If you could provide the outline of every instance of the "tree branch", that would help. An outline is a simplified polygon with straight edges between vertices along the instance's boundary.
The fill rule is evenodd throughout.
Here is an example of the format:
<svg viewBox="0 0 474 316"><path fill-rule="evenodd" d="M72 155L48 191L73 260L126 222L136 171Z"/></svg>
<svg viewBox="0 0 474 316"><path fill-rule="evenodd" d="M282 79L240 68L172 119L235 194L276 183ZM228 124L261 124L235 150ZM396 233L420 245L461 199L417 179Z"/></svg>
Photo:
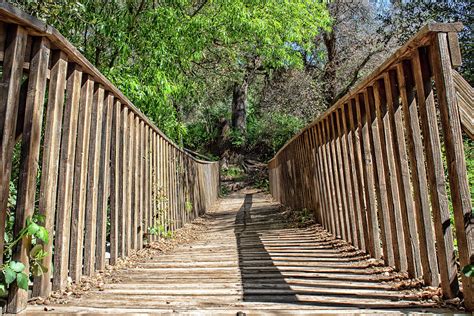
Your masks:
<svg viewBox="0 0 474 316"><path fill-rule="evenodd" d="M192 18L200 12L206 4L207 4L208 0L203 0L194 11L195 12L192 12L189 16Z"/></svg>

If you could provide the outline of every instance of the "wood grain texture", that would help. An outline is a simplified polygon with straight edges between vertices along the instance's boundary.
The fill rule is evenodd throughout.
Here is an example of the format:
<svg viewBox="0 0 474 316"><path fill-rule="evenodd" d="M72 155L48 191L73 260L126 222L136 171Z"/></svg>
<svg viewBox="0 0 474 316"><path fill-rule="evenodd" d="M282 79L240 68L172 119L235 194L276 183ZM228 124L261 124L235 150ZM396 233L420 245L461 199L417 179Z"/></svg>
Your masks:
<svg viewBox="0 0 474 316"><path fill-rule="evenodd" d="M15 215L15 222L13 232L14 236L18 235L25 225L27 219L31 219L35 208L36 184L38 169L38 162L41 138L41 131L43 119L43 105L45 96L46 84L46 74L48 67L50 54L49 41L41 39L34 39L32 57L30 61L30 71L28 83L28 92L26 97L24 122L22 134L22 144L20 162L19 179ZM27 299L27 292L15 286L10 289L8 307L10 311L15 312L21 311L26 307ZM28 274L29 268L29 250L31 246L31 238L24 238L13 250L13 254L12 259L25 263L25 270Z"/></svg>
<svg viewBox="0 0 474 316"><path fill-rule="evenodd" d="M434 237L429 206L426 173L420 127L419 123L416 98L413 92L414 84L411 73L411 66L407 63L397 65L397 73L404 119L408 148L408 153L410 161L411 179L413 193L417 227L420 246L421 262L423 270L423 278L426 284L430 284L436 286L439 284L438 267L435 250Z"/></svg>
<svg viewBox="0 0 474 316"><path fill-rule="evenodd" d="M89 145L88 174L87 187L88 186L85 213L85 217L84 258L84 275L89 276L93 275L95 271L95 259L97 223L97 219L99 187L100 158L102 149L102 130L104 107L104 90L102 86L98 85L95 89L93 99L91 118L91 133Z"/></svg>
<svg viewBox="0 0 474 316"><path fill-rule="evenodd" d="M474 228L471 202L465 162L460 117L450 63L450 58L446 34L437 34L435 38L435 45L433 49L431 58L435 82L436 90L438 93L438 104L440 111L440 116L443 129L450 187L455 220L456 234L458 240L459 258L460 263L463 267L474 263ZM462 275L462 281L465 300L465 304L468 310L474 310L474 286L472 278Z"/></svg>
<svg viewBox="0 0 474 316"><path fill-rule="evenodd" d="M0 209L6 210L8 204L9 190L9 186L12 164L12 158L15 136L20 88L27 37L26 31L21 26L13 26L6 30L9 36L5 38L4 61L2 67L2 76L0 86ZM6 211L0 212L0 236L4 236L5 228ZM3 263L4 238L0 238L0 262Z"/></svg>
<svg viewBox="0 0 474 316"><path fill-rule="evenodd" d="M49 82L48 99L43 145L41 177L39 203L38 206L39 214L44 216L44 227L50 232L54 232L57 192L57 186L59 167L59 159L61 139L61 133L64 107L67 69L67 56L61 52L55 51L52 57L53 63L51 69L51 77ZM47 271L43 273L40 279L37 279L33 288L33 294L45 296L49 295L51 288L53 241L53 235L51 234L49 240L43 244L43 249L47 254L43 260L43 264Z"/></svg>
<svg viewBox="0 0 474 316"><path fill-rule="evenodd" d="M398 195L400 206L402 222L404 227L405 255L407 262L407 271L411 276L418 277L422 275L421 263L418 237L415 217L413 202L407 151L406 145L402 107L400 101L400 91L398 87L397 76L396 72L392 70L384 78L386 86L391 88L386 90L388 102L387 107L391 129L394 160L398 189Z"/></svg>
<svg viewBox="0 0 474 316"><path fill-rule="evenodd" d="M120 217L122 204L121 201L121 186L122 182L121 173L121 125L121 105L119 101L115 100L113 107L112 127L111 134L111 149L110 156L111 154L110 177L110 259L109 263L113 265L116 263L120 253L119 249L120 247L120 238L121 236L119 231L120 225Z"/></svg>
<svg viewBox="0 0 474 316"><path fill-rule="evenodd" d="M76 143L78 124L79 103L81 90L82 72L79 66L72 64L69 70L66 87L66 102L64 112L60 157L57 200L54 246L55 251L52 290L56 291L63 288L67 285L69 255L71 218L73 201L74 173Z"/></svg>
<svg viewBox="0 0 474 316"><path fill-rule="evenodd" d="M89 140L90 134L91 116L94 88L94 83L90 76L83 75L83 82L80 95L79 118L76 145L74 174L73 205L71 223L71 234L70 251L69 270L70 276L74 282L79 281L82 274L83 260L83 250L84 232L85 212L87 185L89 149Z"/></svg>
<svg viewBox="0 0 474 316"><path fill-rule="evenodd" d="M114 96L108 92L104 102L102 126L101 145L102 150L100 151L99 172L97 222L96 227L95 270L102 271L105 269L106 261L105 257L107 249L106 245L107 241L107 230L109 199L111 189L110 174L111 154L111 134L113 133L112 124L114 101Z"/></svg>
<svg viewBox="0 0 474 316"><path fill-rule="evenodd" d="M431 82L431 71L429 67L428 52L425 49L415 52L412 61L416 90L417 90L417 101L419 105L419 113L426 159L426 166L430 191L431 211L433 216L436 241L436 248L439 267L441 286L443 290L443 295L450 298L454 297L458 294L459 289L453 239L453 233L450 226L450 213L448 203L448 198L445 185L446 182L444 172L439 135L437 115L433 88ZM423 62L419 59L423 57Z"/></svg>

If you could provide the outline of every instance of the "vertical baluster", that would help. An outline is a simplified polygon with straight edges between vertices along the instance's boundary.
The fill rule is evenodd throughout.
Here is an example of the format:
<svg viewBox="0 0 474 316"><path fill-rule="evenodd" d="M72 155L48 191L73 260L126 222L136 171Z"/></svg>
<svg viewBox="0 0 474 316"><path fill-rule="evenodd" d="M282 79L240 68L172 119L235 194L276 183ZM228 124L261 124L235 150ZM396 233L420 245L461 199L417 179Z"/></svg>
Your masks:
<svg viewBox="0 0 474 316"><path fill-rule="evenodd" d="M101 271L105 270L105 258L107 238L107 213L110 190L110 167L111 157L110 153L111 145L112 123L114 100L114 96L109 92L106 97L103 112L102 136L101 141L101 145L100 160L99 164L100 168L99 173L98 199L97 222L97 235L96 250L95 254L96 258L96 262L95 269Z"/></svg>
<svg viewBox="0 0 474 316"><path fill-rule="evenodd" d="M420 259L420 254L415 215L413 203L412 192L410 184L410 175L408 163L403 116L402 109L400 102L400 92L395 71L391 70L384 77L387 95L387 108L392 136L393 156L394 164L398 187L398 194L401 210L401 217L404 228L405 255L407 262L407 270L410 276L414 277L418 277L422 275Z"/></svg>
<svg viewBox="0 0 474 316"><path fill-rule="evenodd" d="M119 190L121 206L120 205L118 216L118 235L119 245L118 249L119 251L118 255L122 258L127 256L126 241L126 220L128 209L127 200L128 166L128 138L127 134L129 121L128 118L128 109L126 106L122 106L121 112L120 123L120 162L119 160L120 184L121 184Z"/></svg>
<svg viewBox="0 0 474 316"><path fill-rule="evenodd" d="M355 205L356 211L359 215L359 218L357 226L360 233L360 241L361 249L368 253L374 249L370 242L370 231L367 216L369 209L366 205L364 198L364 188L363 181L364 177L362 169L362 159L360 139L361 137L361 126L355 115L354 108L356 105L356 99L351 99L348 105L349 129L349 150L352 163L351 165L354 191Z"/></svg>
<svg viewBox="0 0 474 316"><path fill-rule="evenodd" d="M139 218L138 222L139 226L138 239L138 248L141 249L143 248L143 241L145 230L144 220L145 218L145 187L144 183L145 179L145 124L143 120L140 120L139 125L139 169L138 189L139 191Z"/></svg>
<svg viewBox="0 0 474 316"><path fill-rule="evenodd" d="M326 121L326 128L329 145L329 163L331 172L330 175L333 180L333 184L332 191L334 199L334 214L336 226L336 237L344 239L346 238L343 225L342 208L340 186L339 187L340 180L338 174L338 163L336 153L336 144L335 146L336 138L334 127L333 116L331 113Z"/></svg>
<svg viewBox="0 0 474 316"><path fill-rule="evenodd" d="M338 167L339 182L339 186L341 206L341 222L344 229L345 241L354 244L349 216L349 211L348 204L347 200L348 196L346 176L344 173L345 169L343 157L343 146L341 134L340 118L340 109L336 109L334 115L334 120L332 124L335 137L336 137L336 155Z"/></svg>
<svg viewBox="0 0 474 316"><path fill-rule="evenodd" d="M99 178L99 170L101 146L102 124L104 108L103 104L104 98L104 91L101 85L96 87L93 98L91 121L91 132L89 146L88 173L85 216L85 228L84 251L84 275L90 276L94 273L95 265L95 255L97 223L98 194Z"/></svg>
<svg viewBox="0 0 474 316"><path fill-rule="evenodd" d="M341 129L342 137L342 150L343 154L344 174L348 194L347 199L348 211L348 219L351 230L353 245L361 250L360 235L360 230L358 229L359 217L358 213L359 209L355 209L356 201L355 190L353 181L351 174L350 167L354 165L355 162L352 155L351 150L351 142L346 120L347 112L347 104L343 104L342 108L340 110L340 120L342 121L342 131ZM341 127L338 126L339 130Z"/></svg>
<svg viewBox="0 0 474 316"><path fill-rule="evenodd" d="M451 61L455 65L459 63L459 59L454 58L451 60L446 33L441 33L436 35L435 42L431 55L432 67L434 75L441 121L443 127L444 141L448 166L448 175L455 220L456 234L458 243L459 255L459 260L462 268L470 264L474 264L474 230L472 209L465 162L459 111L457 103L456 93L452 78ZM474 286L472 278L462 274L462 279L464 299L464 303L467 309L471 311L474 310ZM453 42L451 51L457 51L459 48Z"/></svg>
<svg viewBox="0 0 474 316"><path fill-rule="evenodd" d="M377 206L374 186L374 168L372 156L372 148L370 140L370 122L366 114L366 101L363 94L356 97L356 113L359 126L359 131L360 149L362 158L365 200L367 220L369 229L370 243L370 253L374 258L378 259L382 258L380 243L380 235L377 218Z"/></svg>
<svg viewBox="0 0 474 316"><path fill-rule="evenodd" d="M112 265L116 264L117 260L120 255L121 243L120 223L121 221L122 207L121 196L122 180L121 159L122 155L121 142L121 106L120 101L116 100L113 105L112 131L111 138L111 158L110 181L111 185L110 190L110 259L109 263Z"/></svg>
<svg viewBox="0 0 474 316"><path fill-rule="evenodd" d="M397 65L397 73L403 110L410 162L411 177L418 234L420 245L421 260L423 271L423 279L427 285L437 286L439 284L438 267L435 249L432 224L428 198L426 174L420 127L418 119L417 103L415 98L413 78L410 63L406 63Z"/></svg>
<svg viewBox="0 0 474 316"><path fill-rule="evenodd" d="M87 186L87 178L89 151L89 142L91 119L91 113L94 83L90 76L86 75L83 78L83 84L81 89L78 128L78 134L76 144L76 151L74 175L73 207L71 225L71 239L69 269L71 278L74 282L78 282L82 274L83 260L84 225L85 215L85 210Z"/></svg>
<svg viewBox="0 0 474 316"><path fill-rule="evenodd" d="M126 233L125 242L126 256L130 255L130 252L132 248L132 241L133 237L132 228L132 219L134 211L133 207L134 198L133 200L134 188L133 180L134 166L134 115L133 111L129 110L128 114L127 143L127 180L126 203L127 207L125 217L125 235Z"/></svg>
<svg viewBox="0 0 474 316"><path fill-rule="evenodd" d="M8 202L12 165L12 158L15 141L15 136L20 92L20 88L23 71L23 67L27 38L26 31L20 26L7 27L7 37L5 41L4 58L2 68L2 76L0 86L0 210L7 210ZM0 236L4 236L5 230L6 211L0 211ZM0 238L0 263L3 263L4 238Z"/></svg>
<svg viewBox="0 0 474 316"><path fill-rule="evenodd" d="M391 184L388 157L382 116L384 111L381 107L386 108L386 100L384 87L382 81L376 81L372 89L369 89L369 95L373 96L375 117L373 123L373 131L374 147L378 176L378 185L380 189L380 194L381 198L379 201L382 211L382 220L385 224L384 226L387 243L388 255L388 261L389 265L393 266L400 271L402 266L401 262L400 253L404 253L403 240L398 238L403 236L397 232L401 227L400 217L396 216L393 198L393 193Z"/></svg>
<svg viewBox="0 0 474 316"><path fill-rule="evenodd" d="M33 216L35 205L36 181L38 168L38 164L43 116L44 101L46 86L46 76L50 54L49 41L43 38L34 39L32 56L30 62L30 71L28 81L28 92L25 103L24 123L22 127L22 142L17 200L15 213L14 236L18 235L21 230L25 227L27 219ZM8 310L16 313L26 308L28 292L18 288L15 283L11 285L9 295ZM25 264L25 272L28 273L29 269L29 259L28 254L31 244L31 238L23 238L21 242L12 250L12 259L21 262ZM60 111L62 106L56 102L51 104L51 109L47 115L48 128L53 129L57 123L53 118L58 118L53 110ZM61 78L62 64L55 64L51 87L61 89ZM49 159L50 157L47 153L44 158ZM37 288L41 286L41 283L36 283ZM47 145L51 147L51 140ZM53 171L48 168L47 172ZM50 282L49 277L46 281Z"/></svg>
<svg viewBox="0 0 474 316"><path fill-rule="evenodd" d="M71 234L70 230L73 198L74 172L76 143L78 124L79 103L81 88L82 73L79 67L75 64L71 65L67 80L66 91L67 92L66 105L64 109L64 113L60 160L59 170L56 221L54 244L55 251L54 256L53 282L52 289L56 291L65 288L67 283L70 241Z"/></svg>

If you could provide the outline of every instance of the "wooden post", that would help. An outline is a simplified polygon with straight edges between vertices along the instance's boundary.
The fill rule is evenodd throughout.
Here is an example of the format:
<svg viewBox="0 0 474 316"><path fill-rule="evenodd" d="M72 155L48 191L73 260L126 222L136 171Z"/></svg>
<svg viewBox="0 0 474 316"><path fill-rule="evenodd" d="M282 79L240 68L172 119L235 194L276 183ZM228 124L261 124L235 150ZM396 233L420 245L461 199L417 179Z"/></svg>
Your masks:
<svg viewBox="0 0 474 316"><path fill-rule="evenodd" d="M105 259L107 236L107 214L109 194L113 189L111 186L109 173L111 161L114 157L110 155L111 151L111 135L114 131L112 128L113 109L114 105L114 94L108 93L105 99L105 104L103 110L103 118L102 131L100 159L99 167L100 166L98 193L97 228L97 240L95 256L96 256L95 270L102 271L105 269L106 259Z"/></svg>
<svg viewBox="0 0 474 316"><path fill-rule="evenodd" d="M348 177L344 174L345 170L344 162L344 158L343 156L345 151L344 148L343 139L341 135L340 116L340 109L336 109L335 112L333 124L333 129L335 133L336 141L336 151L337 155L338 171L340 182L339 188L341 197L342 205L342 217L341 219L343 224L345 237L344 240L354 245L354 240L352 235L351 224L349 209L347 200L349 192L346 190L348 189L347 184Z"/></svg>
<svg viewBox="0 0 474 316"><path fill-rule="evenodd" d="M44 135L41 176L39 203L39 214L45 217L44 227L50 232L50 237L48 242L43 244L43 250L47 253L42 263L47 270L40 278L36 278L36 282L33 288L33 294L39 296L48 296L51 290L52 261L54 224L56 207L58 171L64 103L67 69L67 57L64 53L55 51L52 58L53 62L51 69L45 131Z"/></svg>
<svg viewBox="0 0 474 316"><path fill-rule="evenodd" d="M70 69L67 81L66 89L67 93L66 104L64 110L63 126L59 169L58 190L54 247L55 251L52 290L56 291L65 288L67 284L70 241L71 233L70 235L74 178L74 173L76 142L78 123L79 104L81 88L82 73L79 67L73 64Z"/></svg>
<svg viewBox="0 0 474 316"><path fill-rule="evenodd" d="M120 123L120 152L119 159L120 185L119 190L120 202L120 206L118 214L118 256L122 258L128 255L126 245L126 220L128 209L127 199L128 191L127 192L128 174L127 170L128 168L128 121L129 123L128 114L128 107L123 106L121 110Z"/></svg>
<svg viewBox="0 0 474 316"><path fill-rule="evenodd" d="M370 244L369 229L367 221L367 210L364 199L363 174L361 162L362 158L360 150L360 143L359 138L360 130L358 125L356 126L355 122L356 118L353 109L356 103L355 99L351 99L348 105L349 129L349 153L351 157L350 159L353 163L351 164L354 189L354 193L356 213L359 214L357 229L360 233L360 249L368 253L370 249Z"/></svg>
<svg viewBox="0 0 474 316"><path fill-rule="evenodd" d="M121 158L122 154L121 145L121 106L120 101L115 100L113 107L112 127L111 134L111 144L110 153L111 157L110 178L110 259L109 264L115 265L120 254L121 235L119 230L121 226L120 225L121 218L120 217L122 204L121 195L122 178L121 177Z"/></svg>
<svg viewBox="0 0 474 316"><path fill-rule="evenodd" d="M358 124L361 158L364 182L364 188L366 208L366 213L369 231L369 239L370 245L369 252L371 256L377 259L382 258L380 243L380 237L377 218L377 209L374 185L374 170L372 156L372 147L369 136L370 124L369 120L367 119L365 101L362 95L356 95L356 113Z"/></svg>
<svg viewBox="0 0 474 316"><path fill-rule="evenodd" d="M374 187L376 198L376 206L378 223L378 227L380 227L380 234L382 245L384 262L388 265L394 265L394 257L393 250L391 247L392 242L391 233L388 226L389 222L387 211L387 203L385 180L380 157L381 150L380 141L377 131L377 122L375 117L374 104L374 97L372 88L368 87L363 93L364 97L365 113L368 124L368 143L370 143L370 157L373 168L373 173Z"/></svg>
<svg viewBox="0 0 474 316"><path fill-rule="evenodd" d="M91 119L91 112L94 84L93 79L89 76L85 75L83 78L83 84L81 89L81 93L79 111L78 132L76 145L74 177L73 205L71 223L71 234L70 253L69 270L71 278L75 282L79 281L82 274L83 258L84 223L87 186L87 178L89 150L89 142Z"/></svg>
<svg viewBox="0 0 474 316"><path fill-rule="evenodd" d="M445 297L452 298L458 294L459 288L453 238L453 234L450 224L450 216L446 189L443 163L442 161L434 95L431 83L431 75L429 67L428 53L425 49L423 55L423 60L420 60L420 54L417 49L412 59L412 64L414 75L421 126L423 134L423 141L426 157L427 172L430 191L431 203L431 208L434 221L434 227L436 242L437 257L440 271L441 286Z"/></svg>
<svg viewBox="0 0 474 316"><path fill-rule="evenodd" d="M126 204L127 206L125 220L125 256L129 256L132 249L132 241L133 237L132 224L132 219L134 211L133 199L134 189L133 177L134 171L134 151L135 153L134 144L134 135L135 131L134 124L134 115L133 111L129 111L128 114L127 142L127 179Z"/></svg>
<svg viewBox="0 0 474 316"><path fill-rule="evenodd" d="M442 33L436 35L436 36L431 58L437 93L438 93L438 105L440 110L443 129L450 187L455 220L457 241L458 241L459 257L461 267L474 263L474 228L472 210L464 154L459 111L457 103L456 93L453 81L451 69L451 63L446 34ZM464 299L464 304L469 311L474 311L474 286L472 278L462 275L462 279Z"/></svg>
<svg viewBox="0 0 474 316"><path fill-rule="evenodd" d="M97 220L98 199L99 181L99 171L100 165L102 126L104 107L104 91L102 86L97 85L94 94L92 107L91 134L89 146L87 193L85 215L85 229L84 252L84 275L91 276L95 270L95 260Z"/></svg>
<svg viewBox="0 0 474 316"><path fill-rule="evenodd" d="M436 255L428 196L426 173L423 151L420 127L418 118L417 103L413 91L414 85L411 74L411 66L407 63L397 65L397 72L405 126L411 170L411 181L413 188L413 193L416 218L418 234L420 245L421 262L423 270L423 279L427 285L438 286L439 284L438 267Z"/></svg>
<svg viewBox="0 0 474 316"><path fill-rule="evenodd" d="M4 52L4 59L2 67L2 77L0 85L0 183L0 211L0 237L0 263L3 263L3 255L6 211L8 204L12 159L16 129L18 108L20 89L27 38L26 32L21 26L13 26L6 31L10 36L6 40Z"/></svg>
<svg viewBox="0 0 474 316"><path fill-rule="evenodd" d="M344 178L345 178L348 195L347 199L348 205L348 213L349 217L348 219L351 229L353 244L357 248L361 249L361 234L358 226L359 220L359 216L358 211L360 210L355 208L356 203L355 188L351 173L350 166L354 165L353 157L351 152L351 148L350 144L351 142L346 119L347 111L347 104L344 104L340 112L340 118L342 121L342 138L341 137L342 143L343 160L344 168ZM341 127L337 127L340 129Z"/></svg>
<svg viewBox="0 0 474 316"><path fill-rule="evenodd" d="M387 107L391 129L393 144L392 142L396 176L398 187L398 197L400 202L402 223L405 228L403 231L406 252L407 268L408 274L413 277L420 277L422 273L419 243L417 231L415 214L412 210L414 209L413 200L410 182L410 176L403 117L402 108L400 101L400 93L396 71L391 70L384 78L386 87L391 87L386 89L388 102Z"/></svg>
<svg viewBox="0 0 474 316"><path fill-rule="evenodd" d="M144 214L143 221L144 226L143 229L148 243L150 242L150 238L148 234L149 224L148 222L150 209L149 204L149 186L150 182L149 177L150 170L149 165L150 167L149 161L150 155L149 150L150 152L149 145L149 126L145 123L144 130L145 135L144 140L144 180L143 184L144 192L144 203L143 210Z"/></svg>
<svg viewBox="0 0 474 316"><path fill-rule="evenodd" d="M379 79L370 91L373 95L375 111L375 117L373 125L374 148L376 160L381 199L383 219L387 240L388 256L389 264L393 266L398 270L402 270L402 262L401 256L404 252L403 235L397 233L403 229L401 223L401 219L395 212L394 198L393 193L390 176L389 159L387 152L387 147L383 122L383 117L386 107L386 103L385 88Z"/></svg>
<svg viewBox="0 0 474 316"><path fill-rule="evenodd" d="M139 174L138 186L139 192L139 219L138 246L139 250L143 248L143 241L145 230L144 220L146 212L145 211L145 202L144 204L145 196L145 187L144 183L145 179L145 125L143 120L140 120L139 125L139 169L140 167Z"/></svg>
<svg viewBox="0 0 474 316"><path fill-rule="evenodd" d="M137 192L136 188L137 178L137 139L136 135L138 134L137 131L136 117L133 114L130 119L130 137L131 139L129 163L130 168L130 172L129 176L131 212L130 215L130 249L137 249L137 238L138 234L137 227L138 229L137 216L138 212L137 203Z"/></svg>
<svg viewBox="0 0 474 316"><path fill-rule="evenodd" d="M335 219L336 211L334 201L333 179L331 173L330 167L330 163L328 139L326 138L326 134L325 123L321 121L321 124L318 124L319 130L320 139L320 143L323 148L323 168L325 173L324 177L326 182L326 193L328 198L329 212L329 221L330 227L329 231L336 236L336 230Z"/></svg>
<svg viewBox="0 0 474 316"><path fill-rule="evenodd" d="M26 99L23 130L22 135L22 143L19 178L19 182L15 215L14 237L25 227L27 217L31 219L33 215L35 204L36 183L43 116L43 105L45 94L48 65L50 52L48 39L42 38L36 38L33 44L33 50L32 57L30 61L30 70L28 84L28 93ZM16 284L11 286L9 295L8 310L14 313L18 312L26 308L28 293L29 292L18 288ZM29 273L29 259L28 254L31 244L31 238L24 238L13 251L12 256L14 260L24 263L25 267L25 273Z"/></svg>

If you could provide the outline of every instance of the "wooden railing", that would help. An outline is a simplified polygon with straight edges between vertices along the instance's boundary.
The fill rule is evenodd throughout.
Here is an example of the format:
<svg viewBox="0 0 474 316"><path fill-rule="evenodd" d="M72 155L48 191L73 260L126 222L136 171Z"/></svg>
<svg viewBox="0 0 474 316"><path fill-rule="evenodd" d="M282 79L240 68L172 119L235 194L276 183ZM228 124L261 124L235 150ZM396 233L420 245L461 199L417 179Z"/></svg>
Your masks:
<svg viewBox="0 0 474 316"><path fill-rule="evenodd" d="M318 220L327 230L376 258L383 258L385 263L407 273L412 277L422 277L426 285L441 286L444 296L450 298L459 295L457 256L462 268L474 262L474 228L470 192L468 185L459 110L452 70L462 63L456 33L462 29L462 24L431 24L422 28L417 35L401 48L353 90L335 103L332 107L289 141L269 163L271 192L275 199L290 207L313 209ZM474 293L472 278L461 275L466 308L474 309ZM450 209L454 212L454 229L450 223ZM457 250L453 239L457 239ZM470 106L472 116L472 98Z"/></svg>
<svg viewBox="0 0 474 316"><path fill-rule="evenodd" d="M21 154L14 229L15 236L25 225L25 221L37 212L45 217L45 226L50 233L50 242L43 247L48 254L42 262L48 271L33 280L32 296L48 296L51 290L65 289L69 275L75 283L84 275L90 275L106 266L106 253L110 244L110 264L130 254L132 250L142 248L144 238L153 241L160 237L147 233L158 225L167 232L172 232L208 209L218 197L219 181L219 163L195 159L172 142L62 36L53 28L5 3L0 3L0 52L1 62L0 105L0 211L0 236L4 236L7 205L14 147L21 141ZM16 313L25 308L29 293L11 284L6 311ZM32 239L25 238L13 251L12 258L25 264L28 274L28 255ZM4 239L0 238L0 260L3 260ZM107 223L110 223L110 234L107 234Z"/></svg>

